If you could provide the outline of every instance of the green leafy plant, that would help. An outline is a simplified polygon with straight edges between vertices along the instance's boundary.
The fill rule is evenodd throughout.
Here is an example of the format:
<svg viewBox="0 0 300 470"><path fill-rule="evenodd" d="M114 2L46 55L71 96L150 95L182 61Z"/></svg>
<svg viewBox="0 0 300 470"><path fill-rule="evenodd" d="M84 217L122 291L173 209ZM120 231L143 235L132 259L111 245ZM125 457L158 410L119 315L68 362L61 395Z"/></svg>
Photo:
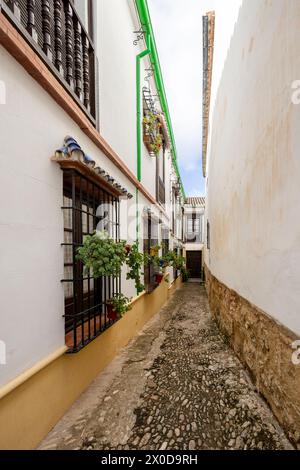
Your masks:
<svg viewBox="0 0 300 470"><path fill-rule="evenodd" d="M172 251L168 251L163 257L164 263L165 261L166 266L171 266L175 268L177 265L178 257L176 253Z"/></svg>
<svg viewBox="0 0 300 470"><path fill-rule="evenodd" d="M107 232L97 232L94 234L86 237L82 246L77 249L77 259L81 261L84 265L84 269L86 273L91 271L94 278L98 278L102 276L107 276L118 277L121 273L121 268L126 259L125 241L116 242L108 236Z"/></svg>
<svg viewBox="0 0 300 470"><path fill-rule="evenodd" d="M159 129L161 125L158 121L157 116L153 113L148 113L144 116L143 121L144 126L145 124L146 132L155 132Z"/></svg>
<svg viewBox="0 0 300 470"><path fill-rule="evenodd" d="M154 155L158 155L162 147L162 144L163 142L161 134L157 134L154 139L153 141L154 142L150 144L150 148L152 152L156 154Z"/></svg>
<svg viewBox="0 0 300 470"><path fill-rule="evenodd" d="M125 296L121 293L114 295L111 299L107 301L108 306L111 306L111 310L109 313L110 316L114 316L114 314L117 314L122 317L122 316L132 308L130 304L131 300L132 300Z"/></svg>
<svg viewBox="0 0 300 470"><path fill-rule="evenodd" d="M171 251L168 251L162 258L162 260L164 264L164 266L170 266L174 268L175 269L180 270L180 272L182 276L183 282L187 282L189 278L189 273L186 267L186 260L183 256L178 256L175 252Z"/></svg>
<svg viewBox="0 0 300 470"><path fill-rule="evenodd" d="M182 277L182 281L185 282L187 282L190 276L189 271L185 268L187 267L182 267L180 271Z"/></svg>
<svg viewBox="0 0 300 470"><path fill-rule="evenodd" d="M127 279L131 279L135 281L135 285L138 295L145 290L145 287L141 281L141 275L143 275L142 269L147 262L148 264L148 257L142 253L140 253L139 248L137 243L132 245L132 246L130 251L127 256L126 263L130 269L127 275Z"/></svg>
<svg viewBox="0 0 300 470"><path fill-rule="evenodd" d="M149 151L155 153L153 154L158 155L162 147L163 139L160 130L162 126L157 117L154 113L148 113L143 117L144 131L144 135L149 137L145 139Z"/></svg>
<svg viewBox="0 0 300 470"><path fill-rule="evenodd" d="M177 258L175 262L175 268L179 270L180 270L184 269L186 264L186 260L185 258L181 256L177 256Z"/></svg>

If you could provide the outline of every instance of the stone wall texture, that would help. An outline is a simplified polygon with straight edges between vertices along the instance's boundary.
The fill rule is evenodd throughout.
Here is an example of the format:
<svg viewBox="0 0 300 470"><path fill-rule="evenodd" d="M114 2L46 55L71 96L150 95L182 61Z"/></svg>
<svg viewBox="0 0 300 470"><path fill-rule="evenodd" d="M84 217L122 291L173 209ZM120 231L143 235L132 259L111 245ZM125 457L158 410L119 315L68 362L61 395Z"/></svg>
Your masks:
<svg viewBox="0 0 300 470"><path fill-rule="evenodd" d="M285 328L265 313L235 292L217 280L206 267L206 285L211 312L221 330L229 340L232 347L239 358L249 370L257 389L266 400L291 441L300 449L300 365L294 365L292 361L293 350L292 343L298 339L293 333Z"/></svg>

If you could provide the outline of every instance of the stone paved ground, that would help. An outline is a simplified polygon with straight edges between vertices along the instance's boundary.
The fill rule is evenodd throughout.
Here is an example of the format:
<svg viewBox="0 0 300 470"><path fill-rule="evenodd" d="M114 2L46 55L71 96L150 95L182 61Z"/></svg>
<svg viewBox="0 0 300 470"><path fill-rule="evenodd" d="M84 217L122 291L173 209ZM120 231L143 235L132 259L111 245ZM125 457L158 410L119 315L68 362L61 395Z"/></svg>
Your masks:
<svg viewBox="0 0 300 470"><path fill-rule="evenodd" d="M73 406L40 446L41 449L118 449L122 450L141 449L151 450L170 449L291 449L289 443L266 405L256 392L245 370L225 341L210 316L204 287L190 282L176 292L170 302L122 352L96 380Z"/></svg>

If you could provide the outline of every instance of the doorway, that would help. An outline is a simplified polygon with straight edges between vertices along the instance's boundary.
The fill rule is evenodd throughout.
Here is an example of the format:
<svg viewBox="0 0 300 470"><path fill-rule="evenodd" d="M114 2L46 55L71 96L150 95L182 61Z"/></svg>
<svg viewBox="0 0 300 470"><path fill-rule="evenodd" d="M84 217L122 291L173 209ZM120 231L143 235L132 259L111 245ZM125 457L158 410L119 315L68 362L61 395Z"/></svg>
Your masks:
<svg viewBox="0 0 300 470"><path fill-rule="evenodd" d="M201 279L202 275L202 251L188 251L187 250L186 255L187 268L190 274L190 278L199 279Z"/></svg>

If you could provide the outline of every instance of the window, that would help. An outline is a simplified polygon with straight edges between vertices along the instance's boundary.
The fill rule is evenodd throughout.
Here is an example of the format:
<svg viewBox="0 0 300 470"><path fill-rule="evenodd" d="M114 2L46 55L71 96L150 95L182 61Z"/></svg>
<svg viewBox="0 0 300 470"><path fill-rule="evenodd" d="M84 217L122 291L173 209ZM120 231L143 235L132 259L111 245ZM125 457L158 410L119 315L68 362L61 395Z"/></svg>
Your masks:
<svg viewBox="0 0 300 470"><path fill-rule="evenodd" d="M201 243L202 241L202 216L198 214L194 213L192 214L187 216L187 231L186 238L187 242L192 243Z"/></svg>
<svg viewBox="0 0 300 470"><path fill-rule="evenodd" d="M177 211L176 202L177 200L176 195L176 191L174 187L172 189L172 229L173 235L176 235L176 209Z"/></svg>
<svg viewBox="0 0 300 470"><path fill-rule="evenodd" d="M174 280L177 280L178 276L178 272L179 272L177 268L173 268L173 274ZM174 248L173 251L178 257L179 252L178 248Z"/></svg>
<svg viewBox="0 0 300 470"><path fill-rule="evenodd" d="M64 229L64 277L63 281L65 297L65 322L66 342L70 352L76 352L90 342L114 322L107 318L106 305L107 300L120 291L120 278L105 277L95 280L91 273L84 275L82 263L76 259L76 249L81 246L86 236L93 233L96 229L108 231L109 235L116 240L119 240L119 203L118 199L76 171L72 169L63 171L63 201Z"/></svg>
<svg viewBox="0 0 300 470"><path fill-rule="evenodd" d="M207 249L210 249L210 224L208 220L207 223Z"/></svg>
<svg viewBox="0 0 300 470"><path fill-rule="evenodd" d="M162 246L162 256L165 256L169 251L169 228L165 226L162 226L161 232Z"/></svg>
<svg viewBox="0 0 300 470"><path fill-rule="evenodd" d="M156 198L159 203L163 205L165 205L166 200L165 193L165 159L166 145L163 139L162 150L156 158Z"/></svg>
<svg viewBox="0 0 300 470"><path fill-rule="evenodd" d="M153 219L150 214L144 219L144 254L150 254L151 247L158 245L158 222L154 219ZM155 266L152 264L147 264L144 269L144 280L147 292L149 293L153 291L156 287L155 276Z"/></svg>

